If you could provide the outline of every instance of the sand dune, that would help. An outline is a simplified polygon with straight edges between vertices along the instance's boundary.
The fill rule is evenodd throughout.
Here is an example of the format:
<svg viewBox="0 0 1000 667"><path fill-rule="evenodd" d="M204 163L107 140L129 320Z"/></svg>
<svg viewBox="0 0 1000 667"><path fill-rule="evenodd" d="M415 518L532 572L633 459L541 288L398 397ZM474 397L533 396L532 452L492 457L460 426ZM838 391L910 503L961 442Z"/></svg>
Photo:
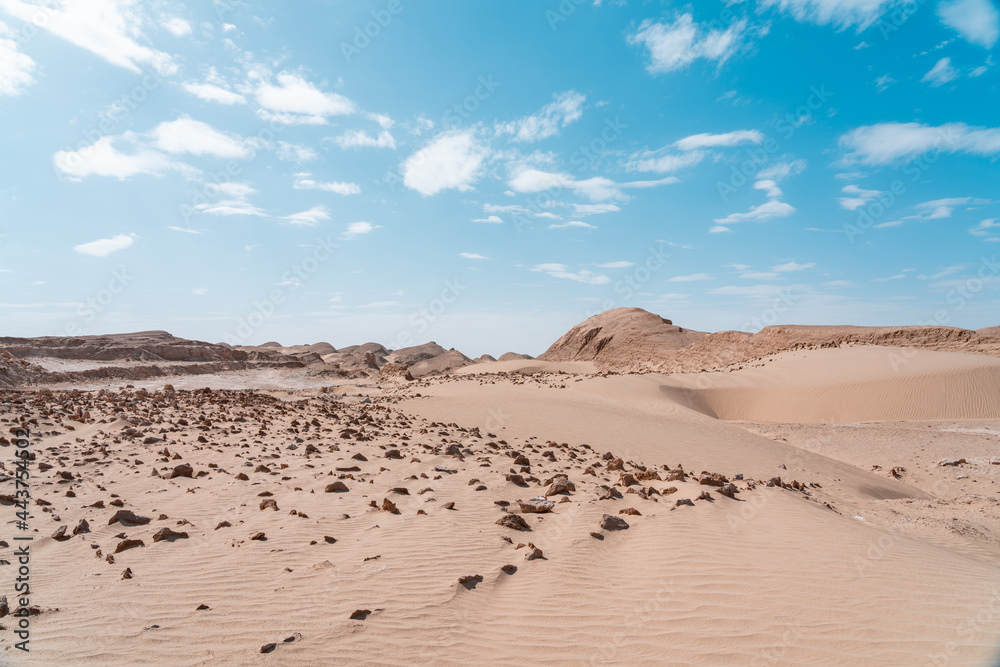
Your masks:
<svg viewBox="0 0 1000 667"><path fill-rule="evenodd" d="M981 355L874 347L859 347L782 353L757 366L735 372L669 376L662 388L666 395L690 407L721 419L767 422L827 423L952 419L1000 419L1000 359Z"/></svg>
<svg viewBox="0 0 1000 667"><path fill-rule="evenodd" d="M748 359L757 344L734 349L745 360L712 373L623 373L607 369L609 343L578 327L556 349L579 348L583 359L530 359L516 354L477 363L433 343L393 352L375 343L338 349L322 344L231 351L294 360L196 375L144 377L122 387L120 378L86 376L86 384L0 390L0 434L26 418L33 418L32 526L32 653L22 656L0 632L0 663L21 665L413 664L996 665L1000 657L1000 361L963 333L974 354L871 344L878 332ZM730 335L692 333L640 313L608 336L643 340L636 316L677 352ZM12 444L0 438L0 505L13 511ZM329 372L330 361L301 361L331 355L372 370L351 378ZM801 341L801 333L784 331L764 338ZM14 370L27 368L25 359L1 358ZM18 604L9 586L2 591L13 611ZM116 520L120 509L146 518Z"/></svg>

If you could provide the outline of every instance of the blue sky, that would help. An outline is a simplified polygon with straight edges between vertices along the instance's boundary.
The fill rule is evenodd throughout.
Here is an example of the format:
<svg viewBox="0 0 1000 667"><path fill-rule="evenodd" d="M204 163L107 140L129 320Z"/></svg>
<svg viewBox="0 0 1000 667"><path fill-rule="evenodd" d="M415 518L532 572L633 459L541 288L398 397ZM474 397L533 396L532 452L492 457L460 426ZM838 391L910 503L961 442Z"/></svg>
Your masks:
<svg viewBox="0 0 1000 667"><path fill-rule="evenodd" d="M474 355L512 350L537 354L572 325L609 307L640 306L690 328L755 330L768 324L941 324L971 328L1000 324L1000 128L997 55L1000 9L994 0L754 0L684 4L648 1L360 2L130 2L119 0L0 0L0 327L3 335L68 335L154 329L209 341L355 344L373 339L393 348L432 340Z"/></svg>

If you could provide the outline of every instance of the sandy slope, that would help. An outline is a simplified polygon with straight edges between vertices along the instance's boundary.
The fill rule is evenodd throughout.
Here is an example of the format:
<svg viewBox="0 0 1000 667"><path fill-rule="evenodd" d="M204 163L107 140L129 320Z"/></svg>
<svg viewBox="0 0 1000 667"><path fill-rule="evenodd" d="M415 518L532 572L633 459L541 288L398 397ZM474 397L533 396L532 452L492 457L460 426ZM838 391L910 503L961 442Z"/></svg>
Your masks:
<svg viewBox="0 0 1000 667"><path fill-rule="evenodd" d="M893 371L878 347L789 353L743 371L690 376L594 375L591 364L520 360L474 365L453 376L360 389L371 398L310 388L289 392L28 394L26 405L0 405L0 420L29 411L39 417L37 459L55 467L36 471L35 494L53 505L34 508L33 604L39 604L29 658L12 653L8 634L0 634L0 659L17 664L392 664L995 665L1000 655L1000 529L986 517L996 513L996 473L987 458L1000 431L1000 421L959 422L965 411L994 414L997 366L990 357L923 352ZM556 472L577 484L548 514L521 514L532 530L514 531L495 522L518 510L494 504L539 495ZM817 421L852 419L864 414L928 419L952 409L938 427L885 423L866 427L732 423L715 418ZM680 464L689 473L720 472L741 490L733 500L696 481L651 480L629 485L621 473L654 472L661 478ZM114 499L153 520L144 526L107 525ZM59 525L74 527L84 517L92 530L60 543L49 537ZM598 525L605 512L628 520L629 530L608 532ZM188 538L153 543L152 535L164 526L188 532ZM108 560L123 534L146 542ZM938 455L969 457L962 467L938 468ZM758 485L776 476L805 485L796 489ZM176 465L191 463L194 477L165 478ZM604 451L622 458L623 471L611 471ZM326 494L326 484L341 479L349 491ZM543 551L543 559L525 560L529 541ZM236 378L206 376L204 381L232 386ZM530 460L525 470L508 457L519 452ZM526 487L505 479L509 472L529 478ZM398 515L368 505L395 502ZM468 574L483 579L466 587L457 579ZM908 468L898 480L887 472L894 465ZM349 618L359 608L372 611L364 619ZM612 487L624 497L600 499ZM8 471L11 448L0 446ZM822 396L824 413L808 397ZM281 509L259 508L269 498Z"/></svg>
<svg viewBox="0 0 1000 667"><path fill-rule="evenodd" d="M891 348L872 346L785 352L737 372L670 376L664 383L664 391L673 398L720 419L809 423L836 423L866 421L949 419L1000 419L1000 358L972 354Z"/></svg>

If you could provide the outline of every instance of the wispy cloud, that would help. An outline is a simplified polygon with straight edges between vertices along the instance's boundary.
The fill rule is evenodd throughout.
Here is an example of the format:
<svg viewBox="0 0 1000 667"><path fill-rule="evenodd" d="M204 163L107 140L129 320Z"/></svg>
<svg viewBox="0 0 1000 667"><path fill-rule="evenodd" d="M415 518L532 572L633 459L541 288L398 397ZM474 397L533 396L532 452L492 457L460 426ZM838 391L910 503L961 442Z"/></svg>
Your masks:
<svg viewBox="0 0 1000 667"><path fill-rule="evenodd" d="M100 239L74 246L73 250L79 253L96 257L104 257L112 253L122 250L131 246L138 237L134 234L121 234L111 238L105 239Z"/></svg>

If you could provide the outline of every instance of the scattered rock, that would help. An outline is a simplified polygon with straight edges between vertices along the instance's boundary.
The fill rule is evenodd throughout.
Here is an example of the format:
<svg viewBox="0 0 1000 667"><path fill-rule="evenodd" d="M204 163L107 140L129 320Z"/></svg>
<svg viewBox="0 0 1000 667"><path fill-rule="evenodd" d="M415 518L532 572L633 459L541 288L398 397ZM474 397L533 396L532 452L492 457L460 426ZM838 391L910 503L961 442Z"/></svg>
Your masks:
<svg viewBox="0 0 1000 667"><path fill-rule="evenodd" d="M608 514L604 514L600 523L601 528L609 531L624 530L629 528L629 524L623 519L617 516Z"/></svg>
<svg viewBox="0 0 1000 667"><path fill-rule="evenodd" d="M125 539L120 542L117 546L114 553L116 554L129 549L137 547L144 547L145 545L142 539Z"/></svg>
<svg viewBox="0 0 1000 667"><path fill-rule="evenodd" d="M143 525L150 523L151 518L144 516L134 514L131 510L118 510L113 517L109 520L108 525L121 522L121 524L126 526Z"/></svg>
<svg viewBox="0 0 1000 667"><path fill-rule="evenodd" d="M498 525L520 531L530 531L531 529L525 520L519 514L506 514L495 523Z"/></svg>
<svg viewBox="0 0 1000 667"><path fill-rule="evenodd" d="M526 513L545 513L551 511L555 503L552 501L547 500L543 497L534 497L526 501L518 501L521 512Z"/></svg>
<svg viewBox="0 0 1000 667"><path fill-rule="evenodd" d="M177 539L181 539L188 538L188 532L183 532L175 531L168 527L163 527L153 535L153 543L165 540L172 542Z"/></svg>

